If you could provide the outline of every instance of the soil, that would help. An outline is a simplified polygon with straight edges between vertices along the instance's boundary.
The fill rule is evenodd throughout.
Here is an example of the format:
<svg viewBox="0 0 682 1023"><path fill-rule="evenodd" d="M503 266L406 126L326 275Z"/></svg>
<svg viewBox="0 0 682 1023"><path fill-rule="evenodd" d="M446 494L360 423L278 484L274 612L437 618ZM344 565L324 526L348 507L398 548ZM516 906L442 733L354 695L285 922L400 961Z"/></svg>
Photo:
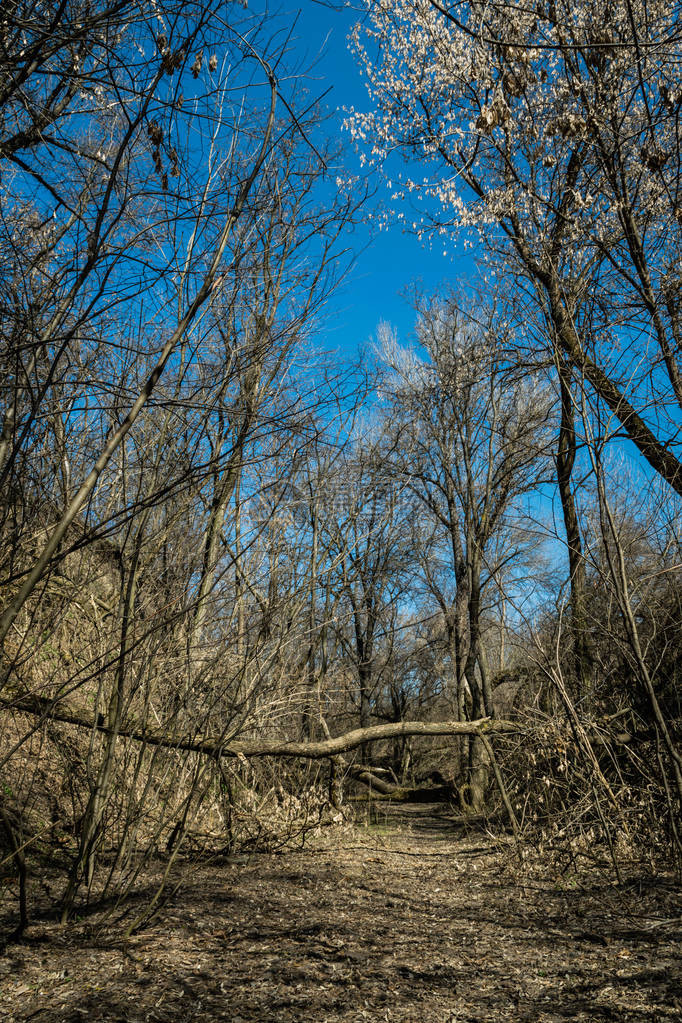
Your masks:
<svg viewBox="0 0 682 1023"><path fill-rule="evenodd" d="M65 929L52 922L33 922L22 943L8 946L0 960L0 1019L41 1023L80 1021L193 1021L343 1023L366 1020L441 1023L460 1021L682 1021L682 895L669 880L631 879L616 887L601 873L555 877L548 868L517 864L508 844L483 831L464 831L442 807L402 807L400 820L387 816L381 825L342 833L297 852L186 866L183 884L146 929L124 941L111 915L93 914Z"/></svg>

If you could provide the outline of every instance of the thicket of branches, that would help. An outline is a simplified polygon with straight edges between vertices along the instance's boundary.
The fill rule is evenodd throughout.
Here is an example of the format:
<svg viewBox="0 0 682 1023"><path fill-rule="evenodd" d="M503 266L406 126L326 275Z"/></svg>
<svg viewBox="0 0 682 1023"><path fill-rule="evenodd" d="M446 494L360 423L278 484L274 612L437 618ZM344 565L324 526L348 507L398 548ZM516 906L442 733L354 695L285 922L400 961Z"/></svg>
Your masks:
<svg viewBox="0 0 682 1023"><path fill-rule="evenodd" d="M373 2L355 41L370 81L374 111L350 119L358 146L397 178L393 214L425 192L428 231L477 233L487 256L488 287L416 295L413 340L380 325L373 353L352 368L315 352L315 326L347 264L347 235L362 197L332 187L324 174L339 161L313 97L290 71L289 24L209 0L64 0L53 9L17 0L0 17L0 362L1 784L1 854L17 870L19 934L29 921L30 877L56 876L55 900L65 921L79 904L130 889L152 857L172 862L187 852L279 847L344 818L343 787L360 782L396 799L432 784L463 813L499 815L515 835L552 848L566 866L593 856L619 875L645 852L651 868L681 863L680 492L679 152L682 88L678 8L632 0L595 5ZM390 164L402 149L409 159L401 179Z"/></svg>

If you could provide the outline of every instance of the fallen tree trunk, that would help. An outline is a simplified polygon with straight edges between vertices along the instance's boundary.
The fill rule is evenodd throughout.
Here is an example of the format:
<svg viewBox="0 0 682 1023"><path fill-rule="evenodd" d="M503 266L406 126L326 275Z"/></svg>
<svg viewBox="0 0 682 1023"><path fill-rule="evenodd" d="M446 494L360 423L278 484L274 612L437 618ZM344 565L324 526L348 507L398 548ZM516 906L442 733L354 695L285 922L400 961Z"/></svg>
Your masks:
<svg viewBox="0 0 682 1023"><path fill-rule="evenodd" d="M391 723L352 730L340 736L316 742L293 742L286 740L237 740L231 735L202 739L189 739L143 728L121 726L117 730L117 736L169 749L200 753L214 757L262 757L266 756L317 759L331 757L356 748L364 743L402 736L423 735L428 736L497 734L523 731L520 725L511 721L482 718L474 721L462 722L458 721L428 722L410 721ZM94 722L50 700L35 695L11 700L0 700L0 706L37 716L49 720L109 734L111 730L103 723Z"/></svg>
<svg viewBox="0 0 682 1023"><path fill-rule="evenodd" d="M353 780L358 781L364 784L372 790L380 794L400 799L404 798L404 794L406 790L402 787L379 778L373 773L371 769L360 765L346 768Z"/></svg>
<svg viewBox="0 0 682 1023"><path fill-rule="evenodd" d="M390 783L378 778L368 770L364 769L359 765L351 766L347 770L353 781L357 781L367 786L374 796L400 802L420 803L433 802L449 802L455 798L456 793L449 785L407 787Z"/></svg>

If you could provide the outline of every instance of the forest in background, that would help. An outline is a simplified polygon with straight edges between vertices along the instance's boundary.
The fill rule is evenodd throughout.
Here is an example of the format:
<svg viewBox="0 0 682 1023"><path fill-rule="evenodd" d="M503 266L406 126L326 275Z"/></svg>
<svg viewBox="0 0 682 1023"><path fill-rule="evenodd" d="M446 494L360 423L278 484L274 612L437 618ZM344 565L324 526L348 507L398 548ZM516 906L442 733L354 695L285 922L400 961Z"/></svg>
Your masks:
<svg viewBox="0 0 682 1023"><path fill-rule="evenodd" d="M30 892L48 870L60 878L53 900L65 922L87 901L134 891L148 863L207 852L281 848L346 821L349 791L371 790L400 800L436 793L470 816L484 815L568 869L596 861L619 878L633 863L650 872L681 868L682 844L680 496L682 492L681 63L679 6L656 0L502 3L371 0L353 39L373 107L349 114L346 137L334 138L291 48L292 13L265 16L219 0L10 0L0 14L0 571L2 578L0 705L0 848L22 934L30 918ZM371 210L373 181L405 154L405 168L391 183L391 215L426 235L475 239L481 276L429 295L414 285L415 337L399 338L377 310L377 343L354 361L324 352L316 341L325 310L352 263L353 226ZM370 169L362 180L342 170L350 138ZM141 927L161 898L161 888L128 927Z"/></svg>

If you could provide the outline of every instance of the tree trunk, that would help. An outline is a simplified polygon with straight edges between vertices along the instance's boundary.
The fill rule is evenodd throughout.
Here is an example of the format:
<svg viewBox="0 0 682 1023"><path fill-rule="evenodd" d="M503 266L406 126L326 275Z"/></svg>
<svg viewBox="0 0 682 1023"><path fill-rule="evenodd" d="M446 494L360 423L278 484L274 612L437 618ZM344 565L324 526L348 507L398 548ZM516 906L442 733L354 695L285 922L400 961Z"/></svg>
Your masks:
<svg viewBox="0 0 682 1023"><path fill-rule="evenodd" d="M573 401L570 388L572 375L572 368L559 353L558 364L561 400L561 418L556 460L558 486L565 528L569 561L571 600L571 630L573 635L575 668L580 694L588 692L591 685L592 663L587 629L586 576L579 523L574 496L571 485L571 479L576 453L576 440Z"/></svg>
<svg viewBox="0 0 682 1023"><path fill-rule="evenodd" d="M236 740L224 735L215 737L192 739L170 733L122 726L116 731L116 735L173 750L198 752L212 757L258 757L265 756L320 759L352 750L367 742L381 741L399 736L448 736L519 733L524 730L519 723L502 719L483 718L478 720L433 722L407 721L372 726L366 729L356 729L336 737L309 743L285 740ZM94 723L79 714L54 704L52 700L29 694L24 698L0 699L0 705L37 716L45 720L54 720L91 730ZM107 724L95 724L96 729L107 734L111 731Z"/></svg>

